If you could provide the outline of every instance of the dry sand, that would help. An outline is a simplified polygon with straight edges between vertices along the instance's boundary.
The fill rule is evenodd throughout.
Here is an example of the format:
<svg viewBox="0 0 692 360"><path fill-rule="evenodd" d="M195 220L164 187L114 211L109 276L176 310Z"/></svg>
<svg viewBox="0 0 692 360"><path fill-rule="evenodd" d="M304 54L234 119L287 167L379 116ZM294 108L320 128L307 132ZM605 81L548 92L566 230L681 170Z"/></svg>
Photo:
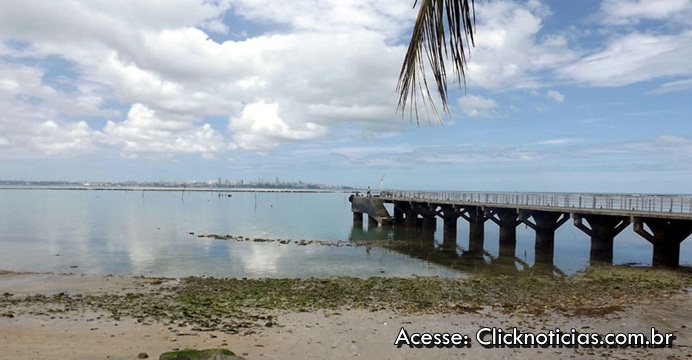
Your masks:
<svg viewBox="0 0 692 360"><path fill-rule="evenodd" d="M692 297L688 292L662 301L655 299L603 318L580 318L557 316L509 316L488 309L468 314L400 315L390 311L371 312L362 310L324 311L309 313L278 313L278 325L252 331L248 334L232 335L219 332L196 332L189 328L159 324L143 325L130 318L117 321L96 313L64 314L52 319L44 316L22 315L11 317L0 317L0 359L137 359L138 354L144 352L154 359L163 352L186 348L227 348L248 359L462 359L483 359L621 358L692 359ZM657 349L568 349L484 349L474 341L471 348L432 349L396 348L394 342L401 327L410 332L456 332L474 337L480 327L495 327L506 329L516 327L525 332L546 331L557 328L564 332L574 328L582 332L639 332L648 334L652 326L661 332L673 332L677 337L673 348ZM20 296L31 294L53 294L65 291L71 294L145 290L152 286L148 280L142 278L16 273L0 273L0 294L7 292Z"/></svg>

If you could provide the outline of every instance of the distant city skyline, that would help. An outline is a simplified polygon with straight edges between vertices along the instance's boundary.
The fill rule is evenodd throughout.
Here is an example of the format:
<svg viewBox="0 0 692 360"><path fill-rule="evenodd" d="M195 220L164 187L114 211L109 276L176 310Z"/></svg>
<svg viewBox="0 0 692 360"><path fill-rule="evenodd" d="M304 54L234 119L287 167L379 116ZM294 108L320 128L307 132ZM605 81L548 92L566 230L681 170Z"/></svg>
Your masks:
<svg viewBox="0 0 692 360"><path fill-rule="evenodd" d="M308 179L316 183L378 188L382 176L385 188L432 190L578 192L692 193L692 60L692 0L476 1L476 46L471 49L465 88L451 82L449 97L452 114L442 124L412 123L407 115L397 114L396 83L416 14L412 0L365 0L356 2L223 0L110 2L106 1L32 1L6 0L0 15L0 179L156 181L216 179L220 176L249 179Z"/></svg>
<svg viewBox="0 0 692 360"><path fill-rule="evenodd" d="M322 189L353 190L357 188L351 186L340 184L323 184L300 180L294 181L267 181L260 179L255 180L241 179L221 179L199 180L157 181L119 181L97 180L70 181L64 180L45 180L41 181L31 180L6 180L0 179L0 186L73 186L96 187L193 187L216 188L276 188L299 189Z"/></svg>

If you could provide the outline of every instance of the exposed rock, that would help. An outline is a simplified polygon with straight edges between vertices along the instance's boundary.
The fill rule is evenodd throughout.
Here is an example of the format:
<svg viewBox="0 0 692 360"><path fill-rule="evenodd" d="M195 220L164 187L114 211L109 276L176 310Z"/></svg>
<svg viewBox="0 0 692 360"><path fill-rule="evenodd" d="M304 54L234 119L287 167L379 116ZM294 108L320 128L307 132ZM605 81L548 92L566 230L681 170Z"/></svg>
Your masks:
<svg viewBox="0 0 692 360"><path fill-rule="evenodd" d="M149 357L147 353L143 352L142 352L138 354L138 358L141 359L145 359Z"/></svg>

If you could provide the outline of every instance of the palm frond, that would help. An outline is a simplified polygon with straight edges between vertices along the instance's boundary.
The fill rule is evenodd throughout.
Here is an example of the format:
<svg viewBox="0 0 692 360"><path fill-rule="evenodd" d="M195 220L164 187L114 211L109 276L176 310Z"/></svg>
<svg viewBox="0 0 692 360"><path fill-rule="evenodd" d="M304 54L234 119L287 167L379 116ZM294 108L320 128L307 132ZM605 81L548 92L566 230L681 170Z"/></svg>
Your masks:
<svg viewBox="0 0 692 360"><path fill-rule="evenodd" d="M430 91L425 73L426 69L423 56L425 54L435 80L443 109L445 113L449 115L447 77L445 67L445 60L450 59L454 69L454 74L460 85L465 83L465 72L467 55L474 44L473 31L475 24L475 0L422 0L409 45L398 80L397 90L399 97L397 112L404 114L407 103L411 101L409 112L412 120L415 114L416 123L420 125L418 113L419 111L417 102L419 95L423 100L423 105L429 120L431 111L436 121L441 122L440 116ZM414 8L419 1L415 0Z"/></svg>

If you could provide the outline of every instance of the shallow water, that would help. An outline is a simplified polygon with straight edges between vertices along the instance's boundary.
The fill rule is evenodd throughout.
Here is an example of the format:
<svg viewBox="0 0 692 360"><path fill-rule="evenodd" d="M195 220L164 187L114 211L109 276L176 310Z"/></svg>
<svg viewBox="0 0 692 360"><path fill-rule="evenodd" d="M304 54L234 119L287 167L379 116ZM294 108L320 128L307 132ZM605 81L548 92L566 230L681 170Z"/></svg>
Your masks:
<svg viewBox="0 0 692 360"><path fill-rule="evenodd" d="M455 276L480 269L527 269L536 267L533 252L534 232L521 225L517 228L517 257L498 266L498 228L489 220L485 226L485 256L481 260L463 258L464 251L468 246L468 224L459 219L457 253L451 254L434 251L442 242L441 222L429 242L421 241L420 235L379 228L370 231L353 228L348 193L232 192L224 193L209 191L143 191L51 190L1 189L0 194L0 269L19 271L39 271L99 274L129 274L159 276L205 275L227 277L254 277L405 276ZM557 230L553 271L573 274L589 266L589 238L569 222ZM415 244L423 244L423 248L412 246L395 251L376 246L370 247L281 244L277 242L227 241L196 237L200 234L232 235L236 237L344 242L399 239L403 237ZM652 246L634 233L630 226L615 239L614 263L651 263ZM689 240L682 244L681 264L692 265L692 247Z"/></svg>

